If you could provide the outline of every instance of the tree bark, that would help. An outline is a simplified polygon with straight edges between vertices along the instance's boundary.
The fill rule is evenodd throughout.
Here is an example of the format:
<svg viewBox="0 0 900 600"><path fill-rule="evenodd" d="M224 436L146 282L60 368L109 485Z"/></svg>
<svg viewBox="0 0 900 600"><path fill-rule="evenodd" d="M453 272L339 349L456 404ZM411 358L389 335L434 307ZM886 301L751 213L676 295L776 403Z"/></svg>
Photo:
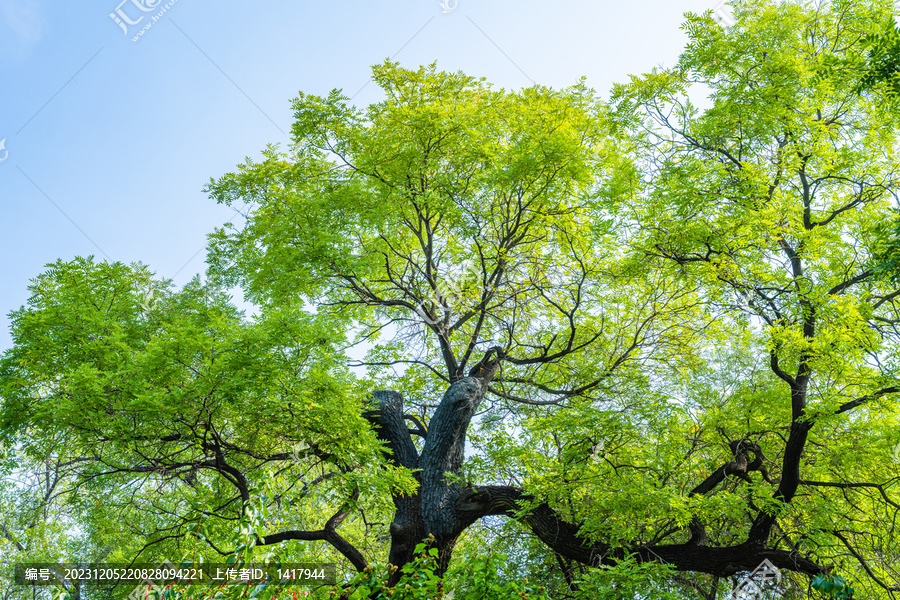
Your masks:
<svg viewBox="0 0 900 600"><path fill-rule="evenodd" d="M413 560L415 546L430 534L435 538L434 547L438 549L439 574L443 574L449 565L453 548L460 533L474 521L457 511L457 502L460 492L459 484L446 476L459 473L464 457L466 433L472 417L483 399L490 381L497 372L502 353L496 358L483 360L474 376L464 377L453 382L446 391L430 422L422 452L418 454L403 415L402 399L399 393L391 391L377 391L373 393L375 407L363 415L372 423L381 439L387 442L394 464L413 470L420 489L414 495L394 497L395 515L390 527L391 543L389 562L399 567ZM392 575L393 583L399 578L400 574L398 570Z"/></svg>

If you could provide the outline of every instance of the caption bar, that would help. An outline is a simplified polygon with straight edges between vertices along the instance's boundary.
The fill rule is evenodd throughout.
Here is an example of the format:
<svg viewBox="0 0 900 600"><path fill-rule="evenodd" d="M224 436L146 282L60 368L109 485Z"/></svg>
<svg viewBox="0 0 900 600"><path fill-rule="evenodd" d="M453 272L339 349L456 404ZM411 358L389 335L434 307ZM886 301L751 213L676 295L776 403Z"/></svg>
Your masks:
<svg viewBox="0 0 900 600"><path fill-rule="evenodd" d="M201 564L183 563L181 567L168 563L162 565L146 564L70 563L17 563L15 569L15 584L31 586L70 584L94 585L135 584L147 583L154 585L232 584L241 585L267 583L285 586L294 585L315 586L336 584L336 565L332 563L287 563L280 565L249 564L239 567L223 563L209 563Z"/></svg>

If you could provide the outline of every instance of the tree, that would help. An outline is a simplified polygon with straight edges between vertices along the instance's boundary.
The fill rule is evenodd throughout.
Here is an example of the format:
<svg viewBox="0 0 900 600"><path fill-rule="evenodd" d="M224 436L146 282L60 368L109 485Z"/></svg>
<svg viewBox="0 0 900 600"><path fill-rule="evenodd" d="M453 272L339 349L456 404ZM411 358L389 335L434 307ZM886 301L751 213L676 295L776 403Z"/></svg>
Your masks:
<svg viewBox="0 0 900 600"><path fill-rule="evenodd" d="M779 387L747 395L752 402L741 407L748 431L757 430L736 473L743 479L774 455L780 463L780 477L772 481L769 506L756 505L744 545L761 547L776 542L798 551L813 539L819 557L826 555L867 581L869 594L898 592L896 540L891 527L898 506L889 491L897 482L890 455L896 440L897 394L897 286L882 275L880 232L893 219L898 183L896 119L881 94L864 94L836 78L821 77L819 65L829 52L858 53L873 23L883 22L887 9L869 3L845 2L810 7L752 2L738 9L739 26L726 31L689 16L686 28L693 39L675 69L650 74L618 89L624 110L637 109L639 127L649 134L645 168L654 177L646 205L636 206L631 217L651 224L643 241L646 254L681 269L687 278L703 282L708 304L733 315L734 326L754 330ZM692 83L706 86L714 106L699 112L686 97ZM692 525L694 540L706 540L702 522ZM756 441L777 436L764 446Z"/></svg>
<svg viewBox="0 0 900 600"><path fill-rule="evenodd" d="M0 485L0 566L5 581L13 581L16 564L28 562L64 562L75 552L95 558L102 557L102 549L89 547L77 535L70 535L67 529L71 522L54 498L59 491L58 484L64 479L63 474L69 466L57 460L47 460L36 465L30 465L12 449L3 448L4 452L0 454L0 468L4 475ZM17 600L28 598L30 594L18 586L6 585L0 592L0 600ZM79 598L79 586L70 584L66 588L74 598ZM52 446L52 440L48 440L47 446Z"/></svg>
<svg viewBox="0 0 900 600"><path fill-rule="evenodd" d="M360 329L359 339L371 339L391 325L399 337L372 350L364 363L370 366L408 365L409 390L424 386L431 397L443 396L433 411L409 411L397 390L374 392L374 407L364 414L390 450L393 466L414 472L418 487L414 495L395 495L389 561L400 566L412 561L414 546L428 534L435 535L442 570L448 566L457 537L481 516L516 514L527 494L517 486L469 486L460 480L466 437L472 419L488 392L504 403L535 407L600 400L618 385L641 386L640 362L654 359L680 361L674 350L689 336L680 323L697 305L690 290L676 288L666 276L633 278L616 267L621 242L600 225L612 197L627 193L635 180L628 161L596 161L590 152L604 140L605 110L581 84L560 93L538 87L515 93L496 91L475 79L430 68L408 71L388 62L373 72L388 99L359 113L336 92L324 99L302 95L295 102L294 146L289 156L270 148L261 164L251 164L210 184L211 196L225 203L246 202L255 205L243 229L214 235L210 263L227 284L239 284L260 306L279 306L302 297L316 302L318 310L353 316ZM524 517L537 535L564 556L591 563L606 551L587 542L548 505L541 504Z"/></svg>
<svg viewBox="0 0 900 600"><path fill-rule="evenodd" d="M0 432L34 455L47 435L65 436L53 458L72 464L70 505L83 518L102 523L113 513L147 540L129 551L162 560L171 552L241 554L253 546L271 556L313 559L337 554L363 574L379 556L400 567L414 565L424 538L437 552L436 574L445 574L472 525L485 517L507 517L533 536L517 548L541 555L526 567L539 574L549 561L565 589L630 599L653 583L660 596L713 598L766 560L786 573L788 594L799 595L813 576L849 575L869 597L889 597L900 583L893 521L898 508L890 449L897 443L897 287L878 269L879 235L898 187L895 120L878 98L820 74L819 57L843 48L856 53L862 36L886 11L857 0L822 7L749 1L736 8L737 25L722 29L709 14L686 16L689 44L676 67L633 78L604 105L583 83L558 91L538 86L511 93L462 74L385 63L372 71L386 99L360 111L336 90L324 98L302 94L294 101L293 145L285 152L274 146L206 187L212 198L241 210L245 222L215 231L209 245L210 282L173 291L141 266L61 260L34 281L28 306L12 314L14 347L0 361ZM260 313L242 316L220 290L238 285ZM234 525L252 504L268 515L233 543ZM709 92L710 107L700 111L688 100L694 83Z"/></svg>

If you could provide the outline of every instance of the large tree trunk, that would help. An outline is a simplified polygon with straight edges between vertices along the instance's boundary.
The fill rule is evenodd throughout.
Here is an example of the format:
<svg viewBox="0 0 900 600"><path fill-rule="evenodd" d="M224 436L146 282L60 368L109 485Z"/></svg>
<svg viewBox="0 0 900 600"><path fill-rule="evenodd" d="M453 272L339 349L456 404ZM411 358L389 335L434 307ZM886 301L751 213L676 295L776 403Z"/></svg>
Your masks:
<svg viewBox="0 0 900 600"><path fill-rule="evenodd" d="M413 560L415 546L431 534L435 539L434 546L439 550L439 572L443 573L449 564L455 542L460 533L475 520L456 509L461 490L458 483L449 481L447 475L459 473L464 454L466 432L472 416L484 397L488 381L480 377L465 377L451 384L433 416L425 437L424 447L420 456L412 442L411 435L404 418L400 394L390 391L374 391L375 409L366 413L366 417L375 425L380 437L388 442L395 464L411 469L418 469L415 476L420 486L415 495L393 497L396 510L390 530L392 540L389 560L393 565L401 566ZM399 578L398 570L393 576Z"/></svg>

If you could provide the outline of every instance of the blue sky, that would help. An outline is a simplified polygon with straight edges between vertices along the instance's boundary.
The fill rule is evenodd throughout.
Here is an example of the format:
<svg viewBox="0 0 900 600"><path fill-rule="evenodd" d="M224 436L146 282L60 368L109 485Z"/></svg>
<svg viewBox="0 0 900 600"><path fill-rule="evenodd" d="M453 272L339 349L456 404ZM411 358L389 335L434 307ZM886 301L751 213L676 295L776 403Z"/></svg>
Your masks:
<svg viewBox="0 0 900 600"><path fill-rule="evenodd" d="M28 282L53 261L94 254L98 259L145 263L158 275L182 284L205 269L205 235L234 216L230 209L217 205L201 191L210 178L221 176L271 143L287 143L291 122L290 100L300 91L321 95L340 87L359 107L380 100L379 88L369 82L370 66L390 57L411 68L436 61L439 68L485 77L496 86L516 89L536 83L563 88L583 77L604 96L613 84L660 64L672 65L686 39L680 28L683 13L716 9L719 0L646 0L634 3L605 0L443 0L394 0L387 2L238 2L231 0L88 0L80 3L43 0L0 0L0 153L0 351L10 346L8 313L26 303Z"/></svg>

